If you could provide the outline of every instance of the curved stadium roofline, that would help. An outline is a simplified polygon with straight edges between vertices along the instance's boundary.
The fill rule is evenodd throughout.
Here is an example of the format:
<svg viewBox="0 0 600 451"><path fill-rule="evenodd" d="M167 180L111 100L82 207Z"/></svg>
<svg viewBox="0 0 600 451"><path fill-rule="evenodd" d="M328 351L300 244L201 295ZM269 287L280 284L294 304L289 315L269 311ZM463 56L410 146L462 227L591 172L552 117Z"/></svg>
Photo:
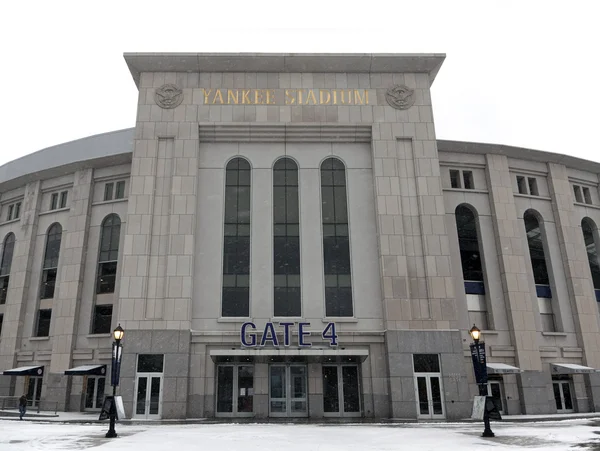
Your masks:
<svg viewBox="0 0 600 451"><path fill-rule="evenodd" d="M49 147L24 156L0 166L0 192L5 192L37 179L45 179L71 173L82 168L94 168L130 163L134 144L134 128L128 128L86 137ZM498 144L447 140L437 140L438 151L485 155L485 154L502 154L508 157L541 162L563 164L568 167L596 173L600 173L600 163L566 155L538 150Z"/></svg>
<svg viewBox="0 0 600 451"><path fill-rule="evenodd" d="M41 178L50 178L73 172L82 168L94 168L127 163L131 161L134 139L134 128L119 130L90 136L49 147L24 156L0 166L0 191L7 191L34 180Z"/></svg>

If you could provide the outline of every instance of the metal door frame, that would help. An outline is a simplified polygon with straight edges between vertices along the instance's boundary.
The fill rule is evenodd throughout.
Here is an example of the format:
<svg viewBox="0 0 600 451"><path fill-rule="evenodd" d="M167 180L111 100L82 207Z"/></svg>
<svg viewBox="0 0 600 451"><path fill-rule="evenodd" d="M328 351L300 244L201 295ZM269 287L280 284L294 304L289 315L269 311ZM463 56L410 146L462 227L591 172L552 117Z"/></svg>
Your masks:
<svg viewBox="0 0 600 451"><path fill-rule="evenodd" d="M239 390L239 367L253 367L253 388L254 390L256 368L253 363L225 363L223 364L217 364L215 368L215 402L214 411L216 417L251 417L255 415L254 409L255 405L255 394L253 394L253 412L238 412L238 405L237 401ZM233 367L233 382L232 391L233 389L232 398L232 412L218 412L218 399L219 391L218 371L219 367Z"/></svg>
<svg viewBox="0 0 600 451"><path fill-rule="evenodd" d="M553 380L553 396L554 394L554 384L559 384L559 390L563 407L563 409L557 409L557 413L571 413L575 412L575 403L573 397L573 387L570 380ZM563 388L563 384L568 384L571 404L574 407L571 409L564 409L565 403L565 398Z"/></svg>
<svg viewBox="0 0 600 451"><path fill-rule="evenodd" d="M268 375L269 407L269 417L284 417L301 418L309 416L308 393L308 365L301 363L294 363L290 364L286 363L275 363L269 365ZM275 367L285 367L285 388L286 398L271 398L271 369ZM300 367L305 369L304 374L304 388L305 398L292 398L291 375L291 367ZM271 401L283 401L285 400L286 404L286 412L271 412ZM291 407L291 403L294 401L304 401L306 404L306 412L292 412Z"/></svg>
<svg viewBox="0 0 600 451"><path fill-rule="evenodd" d="M417 419L445 419L445 407L444 394L443 381L441 373L414 373L414 379L415 395L417 411ZM418 384L418 377L424 377L426 381L426 386L428 398L428 406L429 414L422 414L420 411L420 406ZM433 405L431 383L431 378L434 377L438 378L440 383L440 398L442 414L433 414Z"/></svg>
<svg viewBox="0 0 600 451"><path fill-rule="evenodd" d="M357 364L323 364L321 368L328 367L337 367L338 401L339 403L338 408L338 412L323 412L323 415L327 417L362 417L362 390L360 366ZM358 412L345 412L344 408L343 377L343 367L355 367L357 371L357 384L359 408ZM323 394L323 402L324 400L324 392Z"/></svg>
<svg viewBox="0 0 600 451"><path fill-rule="evenodd" d="M487 390L488 396L492 396L492 392L491 385L496 383L499 387L500 393L500 399L501 407L500 412L501 416L506 414L505 401L505 397L503 380L495 379L488 379L487 388Z"/></svg>
<svg viewBox="0 0 600 451"><path fill-rule="evenodd" d="M84 397L85 395L84 404L84 411L98 411L102 409L103 405L97 406L96 404L98 388L98 379L105 379L104 389L103 400L106 395L106 376L86 375L85 388ZM94 380L95 382L93 398L93 407L86 407L87 393L87 388L90 382L90 380Z"/></svg>
<svg viewBox="0 0 600 451"><path fill-rule="evenodd" d="M160 419L162 415L162 410L163 398L162 400L164 379L163 373L153 372L147 373L136 373L136 377L134 391L134 401L132 418L156 419ZM159 393L158 414L152 414L148 413L150 408L151 384L151 378L160 378ZM148 383L146 391L145 412L144 414L137 414L138 391L139 379L142 378L148 378Z"/></svg>

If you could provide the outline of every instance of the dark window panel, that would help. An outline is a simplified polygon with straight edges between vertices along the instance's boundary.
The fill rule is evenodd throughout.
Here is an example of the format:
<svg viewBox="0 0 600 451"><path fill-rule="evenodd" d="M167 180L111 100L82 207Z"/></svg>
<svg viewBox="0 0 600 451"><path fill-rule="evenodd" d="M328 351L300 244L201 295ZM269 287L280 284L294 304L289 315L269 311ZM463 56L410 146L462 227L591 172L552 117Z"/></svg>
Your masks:
<svg viewBox="0 0 600 451"><path fill-rule="evenodd" d="M413 354L414 373L440 373L439 357L437 354Z"/></svg>
<svg viewBox="0 0 600 451"><path fill-rule="evenodd" d="M43 270L42 277L41 295L41 299L50 299L54 297L57 273L57 268L52 268L54 269L49 269Z"/></svg>
<svg viewBox="0 0 600 451"><path fill-rule="evenodd" d="M114 184L112 183L107 183L105 184L104 197L104 201L108 201L113 199L113 194Z"/></svg>
<svg viewBox="0 0 600 451"><path fill-rule="evenodd" d="M471 209L465 206L457 206L455 214L463 274L464 281L479 281L483 282L483 274L481 256L478 239L476 220L475 216Z"/></svg>
<svg viewBox="0 0 600 451"><path fill-rule="evenodd" d="M115 287L117 270L117 262L107 262L105 263L100 263L98 268L97 289L96 293L99 294L113 293L115 291Z"/></svg>
<svg viewBox="0 0 600 451"><path fill-rule="evenodd" d="M600 289L600 265L598 259L598 254L594 236L595 225L588 219L584 218L581 223L585 246L593 282L594 289Z"/></svg>
<svg viewBox="0 0 600 451"><path fill-rule="evenodd" d="M138 357L138 365L137 372L140 373L146 372L147 373L162 373L164 366L164 354L140 354Z"/></svg>
<svg viewBox="0 0 600 451"><path fill-rule="evenodd" d="M528 194L527 188L527 184L524 176L517 176L518 192L521 194Z"/></svg>
<svg viewBox="0 0 600 451"><path fill-rule="evenodd" d="M353 306L351 280L351 270L348 228L348 221L345 168L342 162L335 158L329 158L322 163L321 172L322 217L323 223L323 248L325 283L326 316L353 316Z"/></svg>
<svg viewBox="0 0 600 451"><path fill-rule="evenodd" d="M0 261L0 276L5 276L10 274L14 250L15 240L15 235L11 233L7 235L4 241L4 244L2 248L2 258Z"/></svg>
<svg viewBox="0 0 600 451"><path fill-rule="evenodd" d="M42 337L49 336L50 328L51 317L52 309L39 309L38 312L36 331L36 337Z"/></svg>
<svg viewBox="0 0 600 451"><path fill-rule="evenodd" d="M222 304L222 317L236 317L249 316L249 283L250 261L250 236L251 176L249 163L240 157L230 161L226 168L225 205L224 220L223 275Z"/></svg>
<svg viewBox="0 0 600 451"><path fill-rule="evenodd" d="M11 278L7 275L8 276L0 276L0 305L5 304L7 299L8 290L9 284L9 278Z"/></svg>
<svg viewBox="0 0 600 451"><path fill-rule="evenodd" d="M96 305L94 311L93 325L92 330L92 334L102 334L111 332L111 326L113 306L111 305Z"/></svg>
<svg viewBox="0 0 600 451"><path fill-rule="evenodd" d="M64 191L60 193L60 208L66 208L67 203L68 193L67 191Z"/></svg>
<svg viewBox="0 0 600 451"><path fill-rule="evenodd" d="M56 268L58 264L62 234L62 227L58 224L54 224L49 229L47 238L46 245L43 268Z"/></svg>
<svg viewBox="0 0 600 451"><path fill-rule="evenodd" d="M116 183L115 199L123 199L125 196L125 181L120 181Z"/></svg>
<svg viewBox="0 0 600 451"><path fill-rule="evenodd" d="M539 223L536 217L530 213L525 213L524 219L528 243L532 267L534 275L535 285L550 285L549 276L545 256L541 231Z"/></svg>
<svg viewBox="0 0 600 451"><path fill-rule="evenodd" d="M451 187L454 188L461 188L460 177L460 171L456 170L451 170L449 171L450 175Z"/></svg>

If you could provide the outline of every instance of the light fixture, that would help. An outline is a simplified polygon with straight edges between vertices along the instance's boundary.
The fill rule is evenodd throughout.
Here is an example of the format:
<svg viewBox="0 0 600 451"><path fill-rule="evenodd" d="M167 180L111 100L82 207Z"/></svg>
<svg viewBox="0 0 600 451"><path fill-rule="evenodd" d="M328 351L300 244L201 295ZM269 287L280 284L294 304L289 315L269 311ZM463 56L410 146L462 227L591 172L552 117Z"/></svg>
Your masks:
<svg viewBox="0 0 600 451"><path fill-rule="evenodd" d="M119 342L121 341L124 335L124 331L120 324L119 324L117 328L113 331L113 335L116 341Z"/></svg>
<svg viewBox="0 0 600 451"><path fill-rule="evenodd" d="M473 326L469 331L469 333L476 344L479 342L481 336L481 332L480 329L475 326L475 324L473 324Z"/></svg>

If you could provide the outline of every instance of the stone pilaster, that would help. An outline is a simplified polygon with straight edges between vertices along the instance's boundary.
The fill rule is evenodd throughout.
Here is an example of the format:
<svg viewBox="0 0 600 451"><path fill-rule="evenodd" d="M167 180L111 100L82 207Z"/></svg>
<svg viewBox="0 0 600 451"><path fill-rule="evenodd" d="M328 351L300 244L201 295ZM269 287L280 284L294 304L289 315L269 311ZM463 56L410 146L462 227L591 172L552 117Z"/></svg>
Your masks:
<svg viewBox="0 0 600 451"><path fill-rule="evenodd" d="M61 268L59 281L52 309L52 355L50 366L46 372L45 385L46 389L44 399L51 402L58 402L59 410L63 410L66 406L69 389L70 378L64 376L64 371L70 367L72 362L72 352L75 347L78 330L79 309L84 295L82 290L89 231L92 197L93 169L86 169L75 172L71 197L69 215L66 226L63 231L60 261Z"/></svg>
<svg viewBox="0 0 600 451"><path fill-rule="evenodd" d="M530 265L528 250L522 234L523 226L518 217L515 204L507 156L487 154L486 173L493 224L495 231L496 247L504 297L512 343L515 348L515 357L517 365L526 372L519 377L520 398L526 413L543 413L549 405L547 401L547 391L545 375L540 372L542 368L534 314L534 307L530 284L527 274L527 265Z"/></svg>
<svg viewBox="0 0 600 451"><path fill-rule="evenodd" d="M19 348L24 326L28 291L35 245L35 237L37 233L41 194L40 193L41 182L37 181L26 185L22 207L22 212L18 227L13 229L15 236L15 243L9 285L5 307L2 336L0 343L0 368L6 369L16 366L16 352ZM0 377L0 394L8 396L12 378L6 377Z"/></svg>

